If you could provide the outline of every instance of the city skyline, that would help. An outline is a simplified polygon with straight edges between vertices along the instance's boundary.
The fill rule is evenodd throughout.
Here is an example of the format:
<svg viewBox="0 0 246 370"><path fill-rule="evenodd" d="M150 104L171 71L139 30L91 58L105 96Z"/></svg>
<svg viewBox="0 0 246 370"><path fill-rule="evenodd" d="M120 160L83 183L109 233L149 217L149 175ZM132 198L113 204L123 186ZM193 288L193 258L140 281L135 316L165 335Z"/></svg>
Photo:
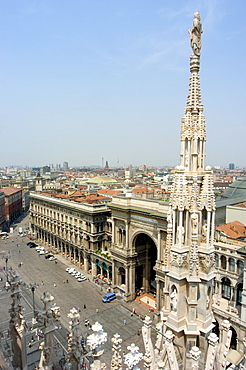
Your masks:
<svg viewBox="0 0 246 370"><path fill-rule="evenodd" d="M25 0L14 5L0 0L2 18L0 27L2 55L0 65L2 78L0 127L2 139L0 154L0 167L17 163L28 166L43 166L50 163L62 163L67 160L70 166L85 166L91 164L101 166L103 157L110 167L133 165L162 166L174 166L179 164L180 128L188 93L189 75L188 71L189 57L192 53L189 43L188 29L192 26L194 12L200 11L203 26L201 64L201 90L207 129L207 165L226 167L232 162L237 167L245 167L244 122L245 48L246 30L244 20L246 5L244 1L238 0L232 3L221 0L213 1L163 2L134 4L128 1L102 3L98 1L73 1L68 3L64 1L42 2Z"/></svg>

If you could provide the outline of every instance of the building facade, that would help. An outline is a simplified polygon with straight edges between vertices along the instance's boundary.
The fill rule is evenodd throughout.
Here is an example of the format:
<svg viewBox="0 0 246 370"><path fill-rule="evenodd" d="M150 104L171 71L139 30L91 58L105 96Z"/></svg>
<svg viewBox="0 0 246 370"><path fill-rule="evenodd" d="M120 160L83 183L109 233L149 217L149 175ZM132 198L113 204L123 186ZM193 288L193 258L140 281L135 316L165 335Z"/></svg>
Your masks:
<svg viewBox="0 0 246 370"><path fill-rule="evenodd" d="M0 192L0 231L4 231L5 229L6 223L5 206L5 194L2 192Z"/></svg>
<svg viewBox="0 0 246 370"><path fill-rule="evenodd" d="M82 204L69 200L56 198L46 194L42 194L30 192L30 227L36 238L40 239L48 245L80 267L91 273L95 277L98 275L107 282L112 280L112 265L108 255L108 251L111 245L111 221L109 218L110 212L105 204Z"/></svg>
<svg viewBox="0 0 246 370"><path fill-rule="evenodd" d="M22 189L13 187L3 187L5 188L0 188L0 192L3 192L5 196L5 209L6 221L8 226L21 215L23 211L22 196Z"/></svg>

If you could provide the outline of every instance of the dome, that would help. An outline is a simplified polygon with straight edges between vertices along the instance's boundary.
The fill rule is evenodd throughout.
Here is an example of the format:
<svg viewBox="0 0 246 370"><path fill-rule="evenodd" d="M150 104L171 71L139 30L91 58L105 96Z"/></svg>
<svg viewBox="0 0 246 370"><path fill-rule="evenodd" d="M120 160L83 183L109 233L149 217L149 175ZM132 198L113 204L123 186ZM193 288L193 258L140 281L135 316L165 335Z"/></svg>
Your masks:
<svg viewBox="0 0 246 370"><path fill-rule="evenodd" d="M246 178L239 178L239 179L230 184L228 188L225 191L222 196L222 198L231 198L246 197Z"/></svg>

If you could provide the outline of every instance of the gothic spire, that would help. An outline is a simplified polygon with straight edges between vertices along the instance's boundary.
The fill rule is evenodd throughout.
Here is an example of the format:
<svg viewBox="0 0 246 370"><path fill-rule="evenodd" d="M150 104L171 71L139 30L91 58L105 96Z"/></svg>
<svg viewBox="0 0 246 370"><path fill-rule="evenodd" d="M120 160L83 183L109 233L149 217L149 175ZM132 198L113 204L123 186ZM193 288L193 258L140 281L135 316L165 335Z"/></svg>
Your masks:
<svg viewBox="0 0 246 370"><path fill-rule="evenodd" d="M181 134L181 143L180 164L188 171L194 172L195 171L204 171L205 167L205 153L206 131L205 118L203 112L203 107L201 99L200 80L199 74L200 64L201 40L202 27L201 25L199 13L195 13L192 30L189 30L191 45L193 53L190 57L190 72L191 72L189 84L189 92L186 105L184 118L182 119Z"/></svg>

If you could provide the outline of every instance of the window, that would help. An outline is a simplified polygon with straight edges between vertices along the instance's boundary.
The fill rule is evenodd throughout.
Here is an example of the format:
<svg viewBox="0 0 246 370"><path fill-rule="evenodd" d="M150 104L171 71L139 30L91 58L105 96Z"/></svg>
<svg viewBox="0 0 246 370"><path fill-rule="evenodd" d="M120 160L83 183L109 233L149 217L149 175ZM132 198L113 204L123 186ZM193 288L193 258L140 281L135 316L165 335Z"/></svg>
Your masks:
<svg viewBox="0 0 246 370"><path fill-rule="evenodd" d="M229 271L234 272L235 272L235 260L233 258L229 258Z"/></svg>
<svg viewBox="0 0 246 370"><path fill-rule="evenodd" d="M227 261L226 262L226 257L222 255L221 258L221 267L222 269L226 269Z"/></svg>
<svg viewBox="0 0 246 370"><path fill-rule="evenodd" d="M222 278L222 298L224 298L230 300L231 298L231 283L229 279L227 278Z"/></svg>

